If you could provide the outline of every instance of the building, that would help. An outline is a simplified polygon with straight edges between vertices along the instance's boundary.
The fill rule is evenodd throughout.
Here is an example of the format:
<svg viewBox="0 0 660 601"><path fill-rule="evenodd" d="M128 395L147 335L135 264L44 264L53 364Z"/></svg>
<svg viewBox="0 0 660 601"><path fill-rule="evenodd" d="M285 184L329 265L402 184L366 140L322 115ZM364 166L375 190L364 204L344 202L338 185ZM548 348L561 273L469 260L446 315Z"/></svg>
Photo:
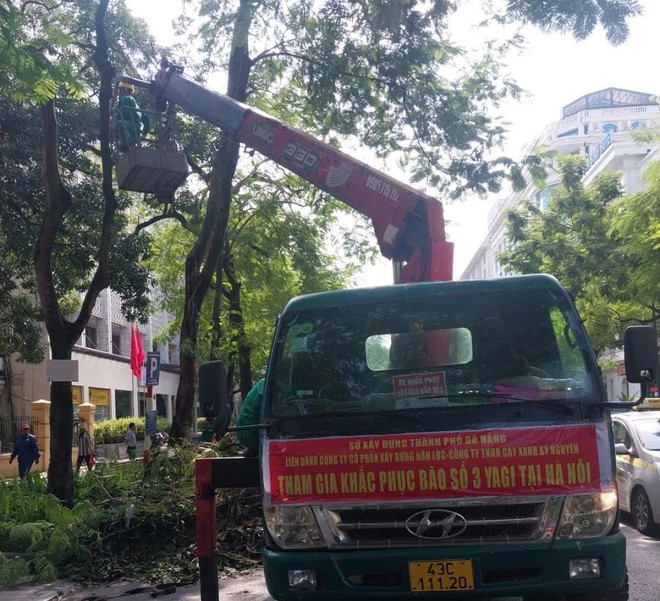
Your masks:
<svg viewBox="0 0 660 601"><path fill-rule="evenodd" d="M171 319L170 315L163 313L155 313L146 325L140 327L144 352L156 352L160 360L159 383L152 387L152 397L147 396L145 385L139 385L130 368L131 336L131 324L126 321L120 311L120 301L118 295L107 288L100 294L84 333L74 348L72 359L78 361L79 380L73 383L74 404L91 403L96 406L95 420L99 421L130 416L144 416L147 410L156 409L159 414L171 420L174 412L174 402L179 380L179 343L158 344L155 339ZM47 365L45 361L38 365L23 364L13 361L11 370L12 398L15 415L29 415L28 403L40 399L50 399L50 383L47 378ZM7 381L0 383L0 415L7 414ZM45 332L44 343L47 349Z"/></svg>
<svg viewBox="0 0 660 601"><path fill-rule="evenodd" d="M624 192L629 195L644 187L642 176L650 162L660 160L660 148L658 144L641 144L635 140L633 134L644 129L660 127L660 106L657 99L650 94L614 88L607 88L583 96L563 107L560 121L548 125L532 147L544 147L565 155L583 155L588 166L582 181L587 185L592 184L600 173L616 171L620 173ZM461 279L486 279L510 275L498 260L498 253L507 249L510 242L506 237L505 213L524 199L533 200L542 211L546 208L553 188L558 185L558 173L550 171L545 189L539 190L529 179L525 189L497 200L489 212L487 223L487 235L461 275ZM633 386L629 388L620 368L616 367L604 374L609 400L615 400L634 393ZM611 363L621 362L622 357L618 354L609 358Z"/></svg>

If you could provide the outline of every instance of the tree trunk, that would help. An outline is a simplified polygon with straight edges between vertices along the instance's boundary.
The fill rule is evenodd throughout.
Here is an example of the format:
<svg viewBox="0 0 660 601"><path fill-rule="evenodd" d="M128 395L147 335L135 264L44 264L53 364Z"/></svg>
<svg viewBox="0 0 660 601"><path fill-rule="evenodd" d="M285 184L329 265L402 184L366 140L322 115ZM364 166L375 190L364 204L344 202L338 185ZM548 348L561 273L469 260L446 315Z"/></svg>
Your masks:
<svg viewBox="0 0 660 601"><path fill-rule="evenodd" d="M223 289L223 277L222 260L220 260L216 269L213 305L212 318L211 349L210 347L209 361L217 360L221 358L221 354L220 343L222 339L222 328L221 324Z"/></svg>
<svg viewBox="0 0 660 601"><path fill-rule="evenodd" d="M223 258L225 265L224 270L230 285L227 292L229 302L228 317L231 328L232 341L235 345L236 351L232 353L232 365L235 361L238 366L241 396L244 399L253 386L252 375L250 349L247 343L247 338L245 332L245 324L242 312L241 297L241 283L236 279L233 264L228 248Z"/></svg>
<svg viewBox="0 0 660 601"><path fill-rule="evenodd" d="M197 351L199 324L199 318L203 303L220 258L228 220L233 177L238 160L239 144L235 141L225 137L221 141L212 172L206 215L202 232L197 242L188 255L185 264L185 282L184 311L180 335L180 378L176 398L176 411L171 428L170 435L175 439L189 438L192 430L197 374Z"/></svg>
<svg viewBox="0 0 660 601"><path fill-rule="evenodd" d="M8 355L3 358L4 372L7 404L9 415L10 423L14 423L15 419L15 410L13 400L13 366L11 361L11 357Z"/></svg>
<svg viewBox="0 0 660 601"><path fill-rule="evenodd" d="M72 203L71 194L62 181L59 165L58 144L58 132L54 101L46 102L41 109L43 137L42 152L47 204L34 252L35 273L40 304L51 348L51 358L57 360L70 360L75 342L82 333L100 293L109 283L109 255L117 206L112 186L112 164L109 142L109 102L114 71L108 59L104 23L109 0L100 0L95 16L96 42L94 60L100 72L99 105L101 128L100 140L103 176L104 208L103 221L97 258L97 265L75 321L69 322L61 311L52 268L57 236L65 216ZM71 382L51 382L50 416L51 431L50 448L50 462L48 468L48 490L69 507L74 501L72 463L73 407Z"/></svg>
<svg viewBox="0 0 660 601"><path fill-rule="evenodd" d="M224 245L232 194L232 186L239 155L239 143L223 134L220 141L211 175L205 220L199 238L187 257L185 265L185 284L184 313L180 334L181 357L180 362L180 378L176 398L176 410L170 433L173 439L189 438L191 433L197 382L197 373L199 317L203 302L209 289L212 277L218 267ZM251 0L241 0L234 27L234 34L229 63L227 95L243 102L247 95L247 84L252 63L248 54L248 36L253 10Z"/></svg>

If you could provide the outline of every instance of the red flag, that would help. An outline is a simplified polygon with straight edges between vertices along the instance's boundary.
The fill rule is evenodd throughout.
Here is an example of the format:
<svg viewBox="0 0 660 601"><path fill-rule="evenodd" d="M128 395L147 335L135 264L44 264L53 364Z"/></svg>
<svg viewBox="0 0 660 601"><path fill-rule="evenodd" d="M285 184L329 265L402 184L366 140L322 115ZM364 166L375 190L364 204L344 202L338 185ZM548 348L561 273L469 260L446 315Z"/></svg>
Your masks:
<svg viewBox="0 0 660 601"><path fill-rule="evenodd" d="M138 379L141 374L141 367L145 357L140 332L131 322L131 346L130 363L132 372Z"/></svg>

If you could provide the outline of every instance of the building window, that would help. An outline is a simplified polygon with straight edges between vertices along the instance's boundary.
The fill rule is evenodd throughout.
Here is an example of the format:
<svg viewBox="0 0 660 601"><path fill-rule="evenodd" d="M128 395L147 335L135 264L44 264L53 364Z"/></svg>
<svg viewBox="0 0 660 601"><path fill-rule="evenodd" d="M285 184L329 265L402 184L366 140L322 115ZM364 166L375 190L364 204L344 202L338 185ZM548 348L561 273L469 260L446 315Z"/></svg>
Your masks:
<svg viewBox="0 0 660 601"><path fill-rule="evenodd" d="M547 187L539 191L538 199L539 201L539 208L541 212L545 212L549 209L552 192L553 187Z"/></svg>
<svg viewBox="0 0 660 601"><path fill-rule="evenodd" d="M641 130L645 129L646 125L645 123L637 121L631 123L630 129L633 130Z"/></svg>
<svg viewBox="0 0 660 601"><path fill-rule="evenodd" d="M85 328L85 344L86 348L94 349L98 349L98 343L97 328L87 325Z"/></svg>
<svg viewBox="0 0 660 601"><path fill-rule="evenodd" d="M115 407L116 417L118 418L131 416L131 391L115 390Z"/></svg>
<svg viewBox="0 0 660 601"><path fill-rule="evenodd" d="M176 345L170 344L168 346L168 363L172 364L176 364L175 363Z"/></svg>
<svg viewBox="0 0 660 601"><path fill-rule="evenodd" d="M579 129L575 128L568 131L564 132L563 132L557 135L557 138L561 138L570 136L574 136L578 135L578 130Z"/></svg>
<svg viewBox="0 0 660 601"><path fill-rule="evenodd" d="M602 128L603 133L607 133L614 132L618 131L618 126L612 123L606 123Z"/></svg>
<svg viewBox="0 0 660 601"><path fill-rule="evenodd" d="M112 353L115 355L122 355L121 336L120 332L112 332Z"/></svg>

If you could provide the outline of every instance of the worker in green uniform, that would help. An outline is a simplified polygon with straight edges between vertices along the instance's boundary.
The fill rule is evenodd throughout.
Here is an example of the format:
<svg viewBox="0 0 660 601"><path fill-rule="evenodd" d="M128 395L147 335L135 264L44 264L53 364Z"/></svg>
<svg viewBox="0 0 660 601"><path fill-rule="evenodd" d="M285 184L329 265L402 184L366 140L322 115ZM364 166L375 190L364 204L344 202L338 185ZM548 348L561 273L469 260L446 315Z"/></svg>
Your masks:
<svg viewBox="0 0 660 601"><path fill-rule="evenodd" d="M236 423L237 426L247 426L260 424L261 419L262 405L265 380L262 379L257 382L246 396L241 407L240 413ZM252 429L237 430L236 435L239 441L246 449L244 453L245 456L257 456L259 452L259 435L260 431L257 427Z"/></svg>
<svg viewBox="0 0 660 601"><path fill-rule="evenodd" d="M133 96L135 88L132 84L125 82L118 83L118 93L119 97L117 105L116 137L119 150L123 152L127 151L129 147L137 145L142 137L146 137L150 129L151 125L149 116L143 112Z"/></svg>

